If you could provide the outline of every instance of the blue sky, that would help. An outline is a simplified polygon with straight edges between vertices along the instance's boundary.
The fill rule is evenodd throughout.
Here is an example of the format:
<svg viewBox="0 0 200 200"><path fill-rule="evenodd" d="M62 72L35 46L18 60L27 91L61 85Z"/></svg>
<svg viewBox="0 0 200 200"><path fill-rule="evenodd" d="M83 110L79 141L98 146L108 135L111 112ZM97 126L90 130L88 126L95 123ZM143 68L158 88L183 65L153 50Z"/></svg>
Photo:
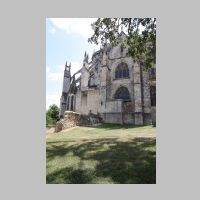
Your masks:
<svg viewBox="0 0 200 200"><path fill-rule="evenodd" d="M92 34L92 29L90 24L96 20L95 18L47 18L46 21L46 108L53 104L57 104L59 107L59 102L62 90L63 72L66 61L69 63L71 62L71 68L72 66L71 72L72 74L82 67L83 60L85 51L89 54L89 59L90 59L94 50L98 50L100 48L93 44L88 43L87 40Z"/></svg>

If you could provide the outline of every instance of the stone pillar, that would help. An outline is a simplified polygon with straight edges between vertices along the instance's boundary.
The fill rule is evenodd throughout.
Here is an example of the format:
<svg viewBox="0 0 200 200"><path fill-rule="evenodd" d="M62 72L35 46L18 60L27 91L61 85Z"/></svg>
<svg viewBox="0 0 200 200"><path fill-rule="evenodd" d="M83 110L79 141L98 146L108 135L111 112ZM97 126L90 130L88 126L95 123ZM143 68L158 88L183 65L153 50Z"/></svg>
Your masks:
<svg viewBox="0 0 200 200"><path fill-rule="evenodd" d="M151 116L151 101L150 94L149 79L149 75L147 70L143 70L142 72L143 76L142 81L143 81L142 88L143 86L142 92L143 90L143 119L145 125L150 124L152 123Z"/></svg>
<svg viewBox="0 0 200 200"><path fill-rule="evenodd" d="M75 111L76 100L76 96L74 94L73 103L73 111Z"/></svg>
<svg viewBox="0 0 200 200"><path fill-rule="evenodd" d="M134 112L135 118L135 125L143 125L143 116L142 111L143 113L142 106L142 99L141 86L141 82L140 65L138 63L134 63L133 70L134 87L134 100L135 114Z"/></svg>
<svg viewBox="0 0 200 200"><path fill-rule="evenodd" d="M71 108L71 111L73 111L74 107L74 95L72 93L71 98L71 106L70 104Z"/></svg>
<svg viewBox="0 0 200 200"><path fill-rule="evenodd" d="M70 104L71 108L70 106L72 112L73 110L74 112L74 95L72 93L71 98L71 106Z"/></svg>
<svg viewBox="0 0 200 200"><path fill-rule="evenodd" d="M71 109L71 93L69 96L69 112Z"/></svg>
<svg viewBox="0 0 200 200"><path fill-rule="evenodd" d="M100 95L101 93L100 98L100 109L99 109L101 113L105 113L106 111L106 95L107 91L106 93L107 89L106 87L107 75L107 68L108 67L104 66L101 68L100 81Z"/></svg>
<svg viewBox="0 0 200 200"><path fill-rule="evenodd" d="M69 103L69 94L67 97L66 108L66 110L69 110L69 105L68 107Z"/></svg>

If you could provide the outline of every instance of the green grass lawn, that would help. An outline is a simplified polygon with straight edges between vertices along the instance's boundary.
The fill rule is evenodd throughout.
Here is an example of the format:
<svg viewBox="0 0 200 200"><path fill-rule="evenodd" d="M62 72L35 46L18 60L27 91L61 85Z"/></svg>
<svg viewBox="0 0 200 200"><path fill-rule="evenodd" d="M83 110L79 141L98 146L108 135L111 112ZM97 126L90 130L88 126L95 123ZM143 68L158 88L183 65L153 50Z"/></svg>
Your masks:
<svg viewBox="0 0 200 200"><path fill-rule="evenodd" d="M128 184L152 184L156 183L156 129L151 126L143 126L139 127L115 125L109 125L105 124L97 127L78 127L67 130L64 132L47 134L46 139L46 183L69 184L88 184L102 183L107 184L111 183Z"/></svg>

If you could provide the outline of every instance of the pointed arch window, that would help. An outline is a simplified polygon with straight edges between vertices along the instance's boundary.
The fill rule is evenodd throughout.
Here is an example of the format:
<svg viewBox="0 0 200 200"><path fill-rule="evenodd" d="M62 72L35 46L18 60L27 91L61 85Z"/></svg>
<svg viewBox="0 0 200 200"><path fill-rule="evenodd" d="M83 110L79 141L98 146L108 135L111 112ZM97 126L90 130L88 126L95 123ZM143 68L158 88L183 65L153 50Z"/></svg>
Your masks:
<svg viewBox="0 0 200 200"><path fill-rule="evenodd" d="M116 79L125 78L129 78L129 72L128 65L125 63L123 62L119 64L116 69L115 73L115 77Z"/></svg>
<svg viewBox="0 0 200 200"><path fill-rule="evenodd" d="M130 101L130 96L129 92L127 88L122 86L123 87L118 88L114 96L115 99L120 99Z"/></svg>

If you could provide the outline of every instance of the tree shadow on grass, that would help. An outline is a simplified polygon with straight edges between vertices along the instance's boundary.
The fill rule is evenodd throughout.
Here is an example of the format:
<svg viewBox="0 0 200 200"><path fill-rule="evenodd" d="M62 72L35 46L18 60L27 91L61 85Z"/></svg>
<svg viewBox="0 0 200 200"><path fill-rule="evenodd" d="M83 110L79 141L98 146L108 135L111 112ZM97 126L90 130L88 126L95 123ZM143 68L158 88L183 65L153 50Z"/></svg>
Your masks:
<svg viewBox="0 0 200 200"><path fill-rule="evenodd" d="M51 174L46 177L46 181L47 183L60 184L86 184L91 182L93 177L93 174L88 170L78 169L74 169L71 167L65 167L65 168L58 170Z"/></svg>
<svg viewBox="0 0 200 200"><path fill-rule="evenodd" d="M102 129L110 130L119 129L125 129L134 128L138 128L148 126L149 128L149 125L138 125L126 124L120 125L122 124L111 124L106 123L96 126L95 127L95 128Z"/></svg>
<svg viewBox="0 0 200 200"><path fill-rule="evenodd" d="M97 129L101 129L105 131L113 130L118 129L125 129L134 128L138 128L148 126L149 128L149 125L141 125L125 124L115 124L105 123L101 123L103 124L95 125L80 125L80 127L90 127L90 128L92 127Z"/></svg>
<svg viewBox="0 0 200 200"><path fill-rule="evenodd" d="M73 156L77 156L80 158L81 162L86 161L98 161L93 170L85 168L80 167L76 169L72 167L66 167L53 172L47 175L47 183L71 183L76 184L91 183L95 183L94 179L95 180L106 178L110 179L113 183L128 184L152 184L156 183L156 154L155 150L156 140L155 138L137 138L124 142L113 139L97 139L81 144L76 144L68 146L64 144L59 145L59 142L55 143L56 145L51 143L51 147L47 149L47 161L55 159L57 157L62 157L67 156L68 153L73 152Z"/></svg>

